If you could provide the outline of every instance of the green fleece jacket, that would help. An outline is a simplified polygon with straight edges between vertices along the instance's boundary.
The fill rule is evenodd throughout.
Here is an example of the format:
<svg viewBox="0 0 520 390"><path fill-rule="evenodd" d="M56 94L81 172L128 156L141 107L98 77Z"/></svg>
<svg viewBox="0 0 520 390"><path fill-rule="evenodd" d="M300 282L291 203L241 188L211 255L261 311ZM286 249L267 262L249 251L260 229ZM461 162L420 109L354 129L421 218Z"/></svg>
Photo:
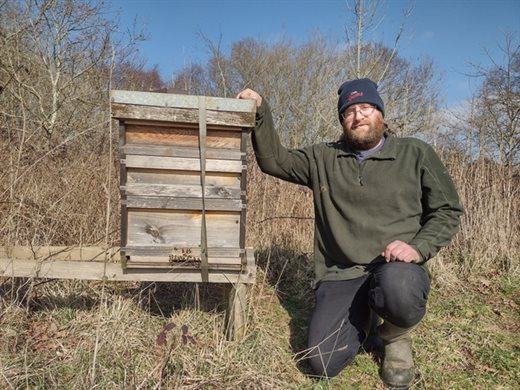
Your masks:
<svg viewBox="0 0 520 390"><path fill-rule="evenodd" d="M296 150L288 150L282 146L274 128L272 114L264 98L262 104L257 111L255 128L252 135L252 142L258 164L263 172L294 183L307 186L313 191L315 218L314 254L315 264L315 286L322 280L344 280L362 276L374 265L385 261L380 254L391 241L400 240L409 244L417 250L424 263L435 255L440 248L448 244L458 229L462 212L456 190L447 170L431 146L417 139L387 136L383 148L359 163L354 154L348 151L343 141L319 144Z"/></svg>

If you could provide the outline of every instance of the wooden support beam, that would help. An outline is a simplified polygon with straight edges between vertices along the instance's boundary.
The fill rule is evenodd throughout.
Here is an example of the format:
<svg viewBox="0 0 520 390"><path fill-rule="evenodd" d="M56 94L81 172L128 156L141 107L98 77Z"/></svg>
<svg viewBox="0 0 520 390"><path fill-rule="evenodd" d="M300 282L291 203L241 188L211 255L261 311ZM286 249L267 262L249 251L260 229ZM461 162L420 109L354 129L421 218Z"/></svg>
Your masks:
<svg viewBox="0 0 520 390"><path fill-rule="evenodd" d="M191 255L200 257L201 255L200 247L177 247L167 244L155 244L153 245L134 245L122 248L120 250L126 254L124 255L143 256L158 256L181 255L187 253L191 254ZM209 257L235 258L241 257L244 252L241 248L235 247L207 247Z"/></svg>
<svg viewBox="0 0 520 390"><path fill-rule="evenodd" d="M226 320L226 335L229 340L239 341L243 339L246 333L247 323L247 285L243 283L235 283L230 286L229 291L228 306Z"/></svg>
<svg viewBox="0 0 520 390"><path fill-rule="evenodd" d="M16 247L10 248L0 247L0 277L18 277L93 280L124 281L194 282L202 282L200 270L139 268L122 271L121 263L101 261L105 258L105 252L116 259L120 248L111 248L107 251L99 247L72 248L68 247ZM247 266L241 271L227 270L223 271L209 270L209 283L254 283L256 271L252 249L247 249Z"/></svg>

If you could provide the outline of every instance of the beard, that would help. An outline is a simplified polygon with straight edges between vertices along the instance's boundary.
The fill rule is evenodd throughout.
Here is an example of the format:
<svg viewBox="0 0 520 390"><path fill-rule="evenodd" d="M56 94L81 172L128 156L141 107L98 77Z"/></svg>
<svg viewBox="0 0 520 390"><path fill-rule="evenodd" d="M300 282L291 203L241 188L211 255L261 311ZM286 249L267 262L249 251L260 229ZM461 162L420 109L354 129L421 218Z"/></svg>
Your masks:
<svg viewBox="0 0 520 390"><path fill-rule="evenodd" d="M378 145L385 131L385 125L381 116L379 116L371 122L361 124L369 125L366 131L344 128L343 138L346 142L348 146L354 150L362 151L371 149Z"/></svg>

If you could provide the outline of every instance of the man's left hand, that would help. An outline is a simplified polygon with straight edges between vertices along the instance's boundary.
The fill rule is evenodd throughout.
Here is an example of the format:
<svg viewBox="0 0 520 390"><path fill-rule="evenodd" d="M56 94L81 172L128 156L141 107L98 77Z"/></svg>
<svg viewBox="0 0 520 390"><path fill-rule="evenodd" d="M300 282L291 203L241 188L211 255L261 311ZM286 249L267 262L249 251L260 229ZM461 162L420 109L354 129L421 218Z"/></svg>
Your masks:
<svg viewBox="0 0 520 390"><path fill-rule="evenodd" d="M395 240L386 246L385 250L381 254L387 262L396 261L406 262L408 263L415 262L415 263L419 262L421 258L417 251L411 246L404 242L399 240Z"/></svg>

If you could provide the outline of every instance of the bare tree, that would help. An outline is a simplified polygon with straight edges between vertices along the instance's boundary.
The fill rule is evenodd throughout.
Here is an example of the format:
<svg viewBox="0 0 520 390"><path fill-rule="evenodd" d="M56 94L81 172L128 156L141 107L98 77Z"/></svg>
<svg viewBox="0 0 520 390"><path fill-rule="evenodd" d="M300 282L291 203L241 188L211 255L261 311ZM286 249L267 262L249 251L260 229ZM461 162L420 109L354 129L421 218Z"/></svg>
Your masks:
<svg viewBox="0 0 520 390"><path fill-rule="evenodd" d="M346 24L354 28L347 28L347 42L342 45L332 43L318 33L303 45L296 46L288 38L269 44L248 38L234 44L229 57L224 56L219 45L205 41L213 55L208 66L208 76L214 86L210 93L225 96L232 95L244 87L253 87L268 97L274 111L281 139L289 148L337 138L341 131L335 110L338 86L347 79L367 77L379 82L381 92L386 102L385 119L392 129L400 135L408 135L431 132L436 126L436 113L438 109L437 79L431 60L426 59L419 63L412 63L398 55L398 46L406 20L411 14L411 7L403 12L403 22L396 34L393 48L389 48L380 43L367 41L370 30L378 27L377 14L380 5L379 1L357 0L351 11L352 21Z"/></svg>
<svg viewBox="0 0 520 390"><path fill-rule="evenodd" d="M120 89L151 92L167 92L167 83L162 79L157 65L155 65L149 69L145 69L144 63L142 61L138 63L127 61L126 62L119 64L112 77L113 89Z"/></svg>
<svg viewBox="0 0 520 390"><path fill-rule="evenodd" d="M61 0L21 0L0 3L0 152L0 241L8 243L47 243L58 239L60 244L70 241L91 241L96 234L96 225L103 231L101 209L96 202L107 196L117 196L117 192L106 194L102 185L92 185L95 176L105 174L104 165L114 163L107 160L109 143L108 96L110 73L114 59L123 62L130 55L133 42L113 39L117 24L113 20L107 19L103 2L96 1ZM81 190L90 195L86 197L81 195Z"/></svg>
<svg viewBox="0 0 520 390"><path fill-rule="evenodd" d="M174 93L197 95L204 95L207 90L208 81L205 69L199 65L191 65L183 69L174 76L170 90Z"/></svg>
<svg viewBox="0 0 520 390"><path fill-rule="evenodd" d="M288 39L272 45L248 39L233 44L229 59L220 57L218 60L221 65L225 63L227 84L231 90L236 92L245 87L255 88L267 97L273 108L282 142L289 147L294 147L338 138L341 132L336 111L337 88L343 81L354 77L347 64L349 60L356 52L356 47L350 47L343 51L338 51L337 46L329 43L325 38L317 34L302 46L295 46ZM434 70L430 61L413 64L393 53L393 50L376 43L365 44L362 54L364 66L368 73L364 76L377 79L379 74L385 73L385 79L381 83L381 90L386 102L385 119L393 129L401 135L429 132L434 125L438 102L438 96L434 84L436 80ZM218 94L218 90L212 91Z"/></svg>
<svg viewBox="0 0 520 390"><path fill-rule="evenodd" d="M480 155L486 154L490 158L496 159L498 163L512 167L518 164L520 153L520 46L517 36L510 34L505 34L503 44L498 46L503 56L503 61L499 61L488 53L488 57L491 62L491 66L484 68L476 65L476 75L483 78L482 86L478 91L474 100L472 114L468 118L473 128L479 147Z"/></svg>
<svg viewBox="0 0 520 390"><path fill-rule="evenodd" d="M368 39L371 32L377 30L382 20L379 14L382 2L378 0L355 0L354 5L348 8L352 19L346 26L345 78L370 78L378 83L386 104L385 110L387 114L385 118L393 130L400 135L412 135L416 133L430 132L435 126L435 118L434 114L438 109L438 95L436 85L437 81L431 60L425 59L418 64L413 64L398 55L398 50L406 22L413 12L413 7L411 3L403 12L403 18L399 29L395 34L393 46L390 48Z"/></svg>
<svg viewBox="0 0 520 390"><path fill-rule="evenodd" d="M228 85L235 91L248 87L255 88L268 98L276 118L280 136L285 146L294 147L334 139L339 136L339 128L335 111L337 83L336 81L339 58L334 54L334 48L318 35L301 46L295 46L290 40L284 40L272 45L248 39L235 43L232 48L228 66L229 74L232 78Z"/></svg>
<svg viewBox="0 0 520 390"><path fill-rule="evenodd" d="M6 21L8 15L3 14L3 22L13 27L10 38L4 41L1 70L12 81L5 90L4 99L13 98L17 100L24 116L23 120L30 122L33 129L46 140L48 151L82 128L83 119L86 114L98 118L100 93L107 84L100 70L104 68L110 55L110 36L115 27L108 21L99 17L102 10L101 5L84 2L49 0L20 2L10 10L10 20ZM13 118L13 113L3 113L7 116Z"/></svg>

